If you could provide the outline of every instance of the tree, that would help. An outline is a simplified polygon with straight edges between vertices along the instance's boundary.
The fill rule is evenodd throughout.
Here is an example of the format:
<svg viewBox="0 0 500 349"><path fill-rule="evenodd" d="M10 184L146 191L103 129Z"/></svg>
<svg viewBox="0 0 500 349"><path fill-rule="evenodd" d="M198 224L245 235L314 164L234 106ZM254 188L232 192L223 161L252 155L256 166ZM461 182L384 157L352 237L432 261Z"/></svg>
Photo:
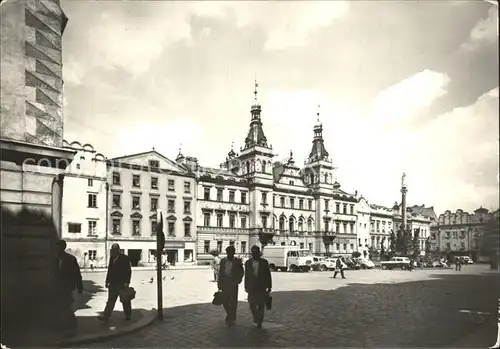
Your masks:
<svg viewBox="0 0 500 349"><path fill-rule="evenodd" d="M415 258L417 258L420 254L420 243L419 239L420 229L419 227L415 232L413 239L413 250Z"/></svg>
<svg viewBox="0 0 500 349"><path fill-rule="evenodd" d="M397 243L397 239L396 235L393 230L391 230L390 239L389 237L390 243L390 249L393 253L394 252L396 251Z"/></svg>
<svg viewBox="0 0 500 349"><path fill-rule="evenodd" d="M427 255L431 254L431 248L430 237L428 237L425 242L425 252Z"/></svg>

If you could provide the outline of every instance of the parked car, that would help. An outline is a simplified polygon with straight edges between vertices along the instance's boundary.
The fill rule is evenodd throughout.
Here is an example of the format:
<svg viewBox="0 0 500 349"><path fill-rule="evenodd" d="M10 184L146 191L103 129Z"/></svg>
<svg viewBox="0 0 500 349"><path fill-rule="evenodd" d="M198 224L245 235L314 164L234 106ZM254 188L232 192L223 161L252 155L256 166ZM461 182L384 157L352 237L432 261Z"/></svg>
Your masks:
<svg viewBox="0 0 500 349"><path fill-rule="evenodd" d="M322 271L326 271L333 270L335 269L336 261L338 259L334 258L326 258L328 259L324 259L320 267L321 272Z"/></svg>
<svg viewBox="0 0 500 349"><path fill-rule="evenodd" d="M384 261L380 263L383 270L389 269L388 270L400 268L402 270L406 270L410 268L410 264L411 262L409 258L407 257L394 257L388 261Z"/></svg>
<svg viewBox="0 0 500 349"><path fill-rule="evenodd" d="M371 269L375 267L375 263L372 261L366 258L359 258L358 261L359 265L361 269Z"/></svg>
<svg viewBox="0 0 500 349"><path fill-rule="evenodd" d="M325 258L326 257L317 256L313 256L313 261L311 265L311 269L314 271L320 271L321 269L322 264L324 264Z"/></svg>
<svg viewBox="0 0 500 349"><path fill-rule="evenodd" d="M348 269L355 270L362 268L362 265L359 260L361 259L359 258L349 258L349 257L344 259L345 264L347 265Z"/></svg>

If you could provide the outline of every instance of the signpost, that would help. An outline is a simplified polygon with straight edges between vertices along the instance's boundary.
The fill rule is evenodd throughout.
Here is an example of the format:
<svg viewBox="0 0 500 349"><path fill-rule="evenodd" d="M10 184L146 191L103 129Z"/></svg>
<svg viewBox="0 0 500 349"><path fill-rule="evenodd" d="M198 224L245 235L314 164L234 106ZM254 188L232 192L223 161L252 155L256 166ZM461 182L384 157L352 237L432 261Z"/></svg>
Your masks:
<svg viewBox="0 0 500 349"><path fill-rule="evenodd" d="M158 320L162 321L163 319L162 284L162 261L163 251L165 244L165 237L163 231L163 218L161 210L157 209L157 224L156 231L157 247L156 251L157 271L157 302Z"/></svg>

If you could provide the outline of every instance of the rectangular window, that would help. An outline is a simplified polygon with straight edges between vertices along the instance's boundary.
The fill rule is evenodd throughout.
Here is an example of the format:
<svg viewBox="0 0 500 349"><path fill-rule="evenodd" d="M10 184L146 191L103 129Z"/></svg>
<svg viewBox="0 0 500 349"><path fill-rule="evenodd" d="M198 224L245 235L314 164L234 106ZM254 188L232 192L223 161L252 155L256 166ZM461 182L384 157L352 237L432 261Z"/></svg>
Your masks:
<svg viewBox="0 0 500 349"><path fill-rule="evenodd" d="M343 225L343 233L348 233L347 228L347 223L344 222Z"/></svg>
<svg viewBox="0 0 500 349"><path fill-rule="evenodd" d="M175 213L175 200L173 199L169 199L168 202L167 209L168 213Z"/></svg>
<svg viewBox="0 0 500 349"><path fill-rule="evenodd" d="M312 253L313 249L313 243L309 243L309 251L311 251Z"/></svg>
<svg viewBox="0 0 500 349"><path fill-rule="evenodd" d="M343 204L343 214L347 214L347 204Z"/></svg>
<svg viewBox="0 0 500 349"><path fill-rule="evenodd" d="M95 194L88 194L88 207L91 208L97 208L97 195Z"/></svg>
<svg viewBox="0 0 500 349"><path fill-rule="evenodd" d="M340 213L340 204L338 203L336 203L336 213Z"/></svg>
<svg viewBox="0 0 500 349"><path fill-rule="evenodd" d="M115 235L120 235L121 233L121 220L119 219L113 219L112 222L112 234Z"/></svg>
<svg viewBox="0 0 500 349"><path fill-rule="evenodd" d="M262 216L262 226L265 230L268 226L267 221L268 223L267 216Z"/></svg>
<svg viewBox="0 0 500 349"><path fill-rule="evenodd" d="M121 194L113 194L112 199L112 207L115 208L121 208Z"/></svg>
<svg viewBox="0 0 500 349"><path fill-rule="evenodd" d="M140 175L133 175L132 186L135 187L139 188L140 186Z"/></svg>
<svg viewBox="0 0 500 349"><path fill-rule="evenodd" d="M154 219L152 219L151 222L151 235L154 236L156 235L157 225L157 221Z"/></svg>
<svg viewBox="0 0 500 349"><path fill-rule="evenodd" d="M243 254L247 253L247 245L246 241L241 241L241 253Z"/></svg>
<svg viewBox="0 0 500 349"><path fill-rule="evenodd" d="M93 186L93 179L88 179L88 186L91 187Z"/></svg>
<svg viewBox="0 0 500 349"><path fill-rule="evenodd" d="M209 213L204 213L204 226L209 227L210 225L210 220L211 214Z"/></svg>
<svg viewBox="0 0 500 349"><path fill-rule="evenodd" d="M229 202L234 203L235 201L235 191L231 190L229 192Z"/></svg>
<svg viewBox="0 0 500 349"><path fill-rule="evenodd" d="M267 193L263 192L261 195L261 204L266 205L267 203Z"/></svg>
<svg viewBox="0 0 500 349"><path fill-rule="evenodd" d="M350 224L350 233L353 234L355 233L354 228L354 223L352 222L348 223Z"/></svg>
<svg viewBox="0 0 500 349"><path fill-rule="evenodd" d="M301 211L304 207L304 201L303 199L299 199L299 209L301 209Z"/></svg>
<svg viewBox="0 0 500 349"><path fill-rule="evenodd" d="M191 223L184 223L184 233L185 237L190 237L191 235Z"/></svg>
<svg viewBox="0 0 500 349"><path fill-rule="evenodd" d="M210 252L210 240L204 240L204 253L207 254Z"/></svg>
<svg viewBox="0 0 500 349"><path fill-rule="evenodd" d="M308 202L308 209L311 210L313 209L313 204L312 200L309 199Z"/></svg>
<svg viewBox="0 0 500 349"><path fill-rule="evenodd" d="M133 236L137 236L140 235L140 221L138 220L133 220L132 223L132 234Z"/></svg>
<svg viewBox="0 0 500 349"><path fill-rule="evenodd" d="M112 177L112 181L113 185L120 185L120 173L118 172L113 172Z"/></svg>
<svg viewBox="0 0 500 349"><path fill-rule="evenodd" d="M354 244L350 244L350 249L353 250L354 250Z"/></svg>
<svg viewBox="0 0 500 349"><path fill-rule="evenodd" d="M217 214L217 227L222 227L223 221L223 214Z"/></svg>
<svg viewBox="0 0 500 349"><path fill-rule="evenodd" d="M346 251L347 251L347 243L344 243L343 246L343 250Z"/></svg>
<svg viewBox="0 0 500 349"><path fill-rule="evenodd" d="M341 223L337 222L335 224L336 233L339 234L340 232L340 224Z"/></svg>
<svg viewBox="0 0 500 349"><path fill-rule="evenodd" d="M457 238L458 236L457 232L455 230L452 234L453 239L454 238Z"/></svg>
<svg viewBox="0 0 500 349"><path fill-rule="evenodd" d="M205 187L204 190L204 200L210 200L210 188Z"/></svg>
<svg viewBox="0 0 500 349"><path fill-rule="evenodd" d="M97 221L93 220L89 220L88 223L88 235L91 236L95 236L97 233Z"/></svg>
<svg viewBox="0 0 500 349"><path fill-rule="evenodd" d="M88 253L88 260L91 261L95 261L97 258L97 250L89 250Z"/></svg>
<svg viewBox="0 0 500 349"><path fill-rule="evenodd" d="M191 201L185 200L184 203L184 213L186 214L190 214L191 212Z"/></svg>
<svg viewBox="0 0 500 349"><path fill-rule="evenodd" d="M240 218L241 228L246 228L247 219L246 217L242 217Z"/></svg>
<svg viewBox="0 0 500 349"><path fill-rule="evenodd" d="M150 198L150 210L152 211L156 211L158 208L158 198L154 197Z"/></svg>
<svg viewBox="0 0 500 349"><path fill-rule="evenodd" d="M184 262L193 262L193 250L189 249L185 249L184 254Z"/></svg>
<svg viewBox="0 0 500 349"><path fill-rule="evenodd" d="M290 208L294 209L295 207L295 202L294 198L290 198Z"/></svg>
<svg viewBox="0 0 500 349"><path fill-rule="evenodd" d="M152 169L159 169L159 161L157 160L149 160L149 167Z"/></svg>
<svg viewBox="0 0 500 349"><path fill-rule="evenodd" d="M219 188L217 188L217 201L223 201L223 189Z"/></svg>
<svg viewBox="0 0 500 349"><path fill-rule="evenodd" d="M304 249L304 243L302 242L301 241L299 245L300 249Z"/></svg>
<svg viewBox="0 0 500 349"><path fill-rule="evenodd" d="M324 222L325 226L325 231L328 232L329 232L329 222L327 221Z"/></svg>
<svg viewBox="0 0 500 349"><path fill-rule="evenodd" d="M232 213L229 217L229 227L231 228L235 228L235 219L237 217L233 214Z"/></svg>
<svg viewBox="0 0 500 349"><path fill-rule="evenodd" d="M290 183L288 184L293 186L294 185L294 181L290 180L289 182Z"/></svg>
<svg viewBox="0 0 500 349"><path fill-rule="evenodd" d="M280 204L282 208L285 207L285 199L286 198L282 197L280 199Z"/></svg>
<svg viewBox="0 0 500 349"><path fill-rule="evenodd" d="M168 181L168 191L175 191L175 181L170 179Z"/></svg>
<svg viewBox="0 0 500 349"><path fill-rule="evenodd" d="M168 235L171 236L175 236L175 222L168 222Z"/></svg>
<svg viewBox="0 0 500 349"><path fill-rule="evenodd" d="M340 243L336 243L336 250L339 251L340 249Z"/></svg>
<svg viewBox="0 0 500 349"><path fill-rule="evenodd" d="M184 183L184 193L189 194L191 193L191 183L186 181Z"/></svg>
<svg viewBox="0 0 500 349"><path fill-rule="evenodd" d="M354 213L354 205L350 205L350 214L353 215Z"/></svg>
<svg viewBox="0 0 500 349"><path fill-rule="evenodd" d="M158 178L156 177L152 177L151 180L151 189L158 189Z"/></svg>
<svg viewBox="0 0 500 349"><path fill-rule="evenodd" d="M132 196L132 209L136 210L140 209L140 196Z"/></svg>
<svg viewBox="0 0 500 349"><path fill-rule="evenodd" d="M220 253L222 253L222 245L223 241L222 240L218 240L217 243L217 251Z"/></svg>
<svg viewBox="0 0 500 349"><path fill-rule="evenodd" d="M246 192L241 192L241 202L242 204L246 204Z"/></svg>
<svg viewBox="0 0 500 349"><path fill-rule="evenodd" d="M68 232L71 233L81 233L81 224L77 223L68 223Z"/></svg>

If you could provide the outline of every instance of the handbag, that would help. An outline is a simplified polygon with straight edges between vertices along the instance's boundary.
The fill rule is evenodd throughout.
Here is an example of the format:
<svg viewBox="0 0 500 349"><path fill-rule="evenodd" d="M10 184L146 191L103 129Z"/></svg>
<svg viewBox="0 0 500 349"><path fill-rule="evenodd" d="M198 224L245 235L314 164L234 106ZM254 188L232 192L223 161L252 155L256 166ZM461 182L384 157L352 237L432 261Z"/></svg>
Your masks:
<svg viewBox="0 0 500 349"><path fill-rule="evenodd" d="M272 308L272 301L273 297L269 295L268 296L266 300L266 304L265 305L267 310L271 310Z"/></svg>
<svg viewBox="0 0 500 349"><path fill-rule="evenodd" d="M119 296L121 301L129 301L134 299L136 295L136 292L134 288L132 287L126 287L119 291Z"/></svg>
<svg viewBox="0 0 500 349"><path fill-rule="evenodd" d="M223 304L223 293L219 291L217 291L216 293L215 291L213 298L214 296L212 303L214 305L219 306Z"/></svg>

